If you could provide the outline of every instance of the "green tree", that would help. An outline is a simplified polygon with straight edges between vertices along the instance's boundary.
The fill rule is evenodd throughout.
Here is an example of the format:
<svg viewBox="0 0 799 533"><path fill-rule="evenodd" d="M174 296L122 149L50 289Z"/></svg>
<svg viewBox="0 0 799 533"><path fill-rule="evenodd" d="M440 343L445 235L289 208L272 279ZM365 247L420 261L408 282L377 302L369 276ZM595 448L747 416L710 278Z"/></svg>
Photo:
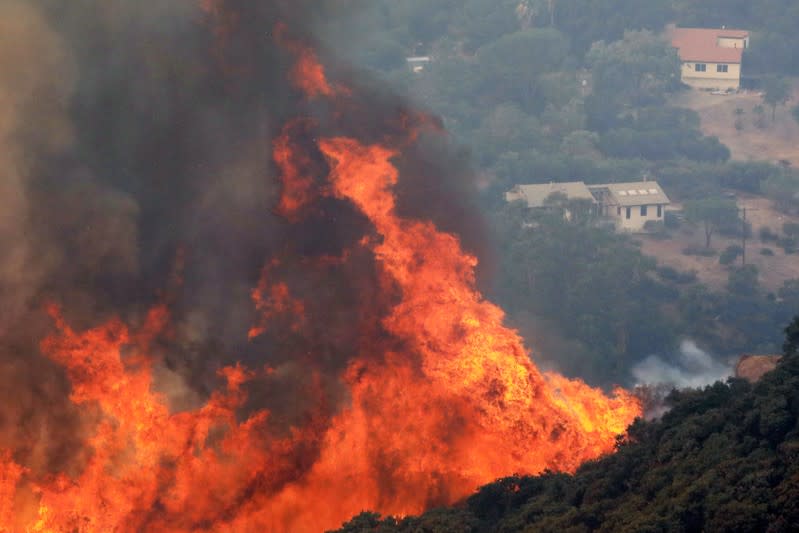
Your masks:
<svg viewBox="0 0 799 533"><path fill-rule="evenodd" d="M482 83L478 89L485 100L495 103L514 102L527 112L542 111L547 103L543 93L543 76L560 68L568 55L569 46L568 39L555 29L547 28L521 31L505 35L493 42L479 49L476 56Z"/></svg>
<svg viewBox="0 0 799 533"><path fill-rule="evenodd" d="M755 116L753 123L758 129L762 129L766 127L765 112L764 107L759 104L753 107L753 112Z"/></svg>
<svg viewBox="0 0 799 533"><path fill-rule="evenodd" d="M676 52L668 43L649 31L626 31L622 40L609 43L602 41L594 43L586 58L591 67L593 82L593 94L586 100L586 107L594 129L603 129L613 124L614 118L625 108L659 104L663 103L666 93L678 87L680 63Z"/></svg>
<svg viewBox="0 0 799 533"><path fill-rule="evenodd" d="M722 227L731 223L735 223L738 219L738 209L735 201L724 199L708 199L704 200L696 200L686 201L684 205L685 214L687 219L695 223L701 224L704 230L705 238L705 247L710 249L712 234Z"/></svg>
<svg viewBox="0 0 799 533"><path fill-rule="evenodd" d="M799 355L799 316L796 316L791 324L785 329L786 339L783 348L786 356L795 356Z"/></svg>
<svg viewBox="0 0 799 533"><path fill-rule="evenodd" d="M557 363L565 372L589 377L595 382L606 384L626 380L631 362L642 354L656 352L670 346L674 338L672 324L661 308L663 302L675 297L653 280L654 260L642 254L626 236L588 224L592 216L591 204L556 196L551 199L551 210L539 216L519 210L515 205L504 208L498 213L501 225L497 230L502 242L502 271L497 296L512 319L523 313L531 314L554 324L561 333L587 347L585 355L564 354Z"/></svg>
<svg viewBox="0 0 799 533"><path fill-rule="evenodd" d="M762 182L762 191L774 204L780 210L789 213L797 211L799 204L799 176L794 171L786 170L780 173L776 173Z"/></svg>
<svg viewBox="0 0 799 533"><path fill-rule="evenodd" d="M759 291L758 272L757 268L753 265L747 265L742 267L736 268L731 271L728 278L727 289L729 292L740 296L751 297L756 295Z"/></svg>
<svg viewBox="0 0 799 533"><path fill-rule="evenodd" d="M785 105L791 99L791 86L789 81L782 76L768 76L763 79L763 94L762 98L764 103L772 108L772 121L775 121L776 110L777 106Z"/></svg>

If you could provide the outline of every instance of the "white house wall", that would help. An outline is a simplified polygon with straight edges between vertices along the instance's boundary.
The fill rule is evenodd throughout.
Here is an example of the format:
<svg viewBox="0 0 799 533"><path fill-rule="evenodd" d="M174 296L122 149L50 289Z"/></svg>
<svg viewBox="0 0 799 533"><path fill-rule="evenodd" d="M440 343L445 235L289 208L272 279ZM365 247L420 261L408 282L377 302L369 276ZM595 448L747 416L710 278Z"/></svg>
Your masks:
<svg viewBox="0 0 799 533"><path fill-rule="evenodd" d="M647 221L663 221L665 214L665 206L661 206L660 217L658 213L657 205L647 205L647 216L641 216L641 206L630 206L630 219L626 218L626 207L611 207L608 214L615 220L618 229L633 232L642 231ZM621 212L618 212L619 208Z"/></svg>

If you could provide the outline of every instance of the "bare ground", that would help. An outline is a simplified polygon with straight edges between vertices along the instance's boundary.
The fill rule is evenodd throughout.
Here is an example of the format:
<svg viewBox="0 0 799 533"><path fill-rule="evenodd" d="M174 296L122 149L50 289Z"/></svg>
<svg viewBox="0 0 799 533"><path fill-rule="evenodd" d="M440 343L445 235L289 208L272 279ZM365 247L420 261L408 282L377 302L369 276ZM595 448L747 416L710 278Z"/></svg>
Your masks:
<svg viewBox="0 0 799 533"><path fill-rule="evenodd" d="M675 105L692 109L699 113L703 134L716 136L730 149L733 160L775 162L785 160L795 167L799 167L799 125L790 114L790 107L799 101L799 82L795 82L793 98L786 106L778 107L775 120L771 121L771 110L765 105L765 127L759 129L755 124L756 113L752 109L763 101L760 94L751 92L722 96L694 90L683 92L671 101ZM799 278L799 254L786 255L783 250L772 243L764 243L759 240L759 231L763 226L779 232L784 222L799 222L799 217L785 215L775 210L766 198L738 193L738 207L747 207L747 219L752 225L752 236L746 243L746 262L758 268L761 284L768 290L773 291L779 288L785 280ZM729 269L718 262L718 256L706 257L682 254L685 248L705 246L703 229L684 224L682 228L672 232L670 239L659 240L649 236L639 236L643 253L655 257L660 264L686 271L696 271L699 280L716 289L722 288L727 280ZM713 234L711 247L720 252L732 244L741 244L740 240ZM743 129L735 129L736 108L742 108ZM774 256L760 254L762 248L772 249ZM676 203L671 209L681 209ZM739 258L735 265L742 264Z"/></svg>
<svg viewBox="0 0 799 533"><path fill-rule="evenodd" d="M762 243L759 238L759 230L763 227L768 227L775 231L780 230L784 222L799 222L799 217L785 215L773 209L770 201L760 196L738 194L738 206L747 208L747 219L752 225L752 237L746 241L746 263L758 267L760 283L769 291L775 291L788 279L799 278L799 254L787 255L783 250L772 243ZM720 289L726 284L729 268L719 264L718 255L707 257L683 254L683 250L690 247L699 248L704 247L705 237L702 229L685 223L680 229L671 232L671 238L662 240L646 235L636 237L642 244L641 249L644 254L655 257L660 265L666 265L684 271L696 271L699 280L713 288ZM729 245L742 243L739 238L728 238L714 233L711 240L711 247L720 253ZM775 255L769 256L760 254L762 248L770 248ZM740 258L736 261L735 266L742 264ZM672 208L680 208L678 204Z"/></svg>
<svg viewBox="0 0 799 533"><path fill-rule="evenodd" d="M789 161L794 167L799 167L799 125L792 116L790 109L799 99L799 87L795 84L793 98L786 106L777 107L775 121L771 121L771 109L765 105L765 127L759 129L755 124L756 114L752 109L763 102L759 93L745 92L723 96L695 90L684 91L671 101L673 105L692 109L699 114L701 121L701 128L704 134L718 137L731 151L732 159L741 161L760 160L775 162L781 160ZM735 128L736 115L735 111L739 107L744 113L740 116L743 126L740 131Z"/></svg>

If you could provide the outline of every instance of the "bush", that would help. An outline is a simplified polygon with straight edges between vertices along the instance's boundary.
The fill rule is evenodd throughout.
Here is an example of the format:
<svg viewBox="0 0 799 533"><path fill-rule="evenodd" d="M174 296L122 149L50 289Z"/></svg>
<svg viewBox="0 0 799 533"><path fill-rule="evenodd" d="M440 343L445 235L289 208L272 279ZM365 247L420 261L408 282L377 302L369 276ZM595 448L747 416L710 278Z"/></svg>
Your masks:
<svg viewBox="0 0 799 533"><path fill-rule="evenodd" d="M783 233L788 237L799 238L799 223L787 222L783 224Z"/></svg>
<svg viewBox="0 0 799 533"><path fill-rule="evenodd" d="M664 217L664 224L666 228L673 229L677 229L680 227L682 214L678 214L675 212L670 211L666 211Z"/></svg>
<svg viewBox="0 0 799 533"><path fill-rule="evenodd" d="M769 227L761 227L759 231L759 237L762 242L775 242L778 238L778 234L774 233Z"/></svg>
<svg viewBox="0 0 799 533"><path fill-rule="evenodd" d="M736 245L730 245L720 254L719 259L719 263L723 265L729 265L733 263L743 252L742 246Z"/></svg>
<svg viewBox="0 0 799 533"><path fill-rule="evenodd" d="M742 231L745 232L745 236L748 238L752 236L752 226L750 222L744 222L739 218L736 220L729 220L719 225L718 230L719 234L728 237L742 237Z"/></svg>
<svg viewBox="0 0 799 533"><path fill-rule="evenodd" d="M779 169L769 163L761 162L733 162L721 168L719 175L720 183L723 187L727 187L751 193L757 194L761 192L761 184L770 177L778 173Z"/></svg>
<svg viewBox="0 0 799 533"><path fill-rule="evenodd" d="M644 230L649 233L653 237L661 240L666 239L670 236L666 230L664 221L658 221L650 220L645 222L644 226Z"/></svg>
<svg viewBox="0 0 799 533"><path fill-rule="evenodd" d="M697 275L695 271L683 272L669 266L660 266L657 270L658 275L665 281L670 281L674 283L681 284L694 283L697 279Z"/></svg>
<svg viewBox="0 0 799 533"><path fill-rule="evenodd" d="M731 270L728 278L727 289L730 293L736 294L742 296L752 297L759 291L758 270L754 265L747 265Z"/></svg>
<svg viewBox="0 0 799 533"><path fill-rule="evenodd" d="M766 256L774 256L774 253L772 249L768 248L761 248L760 253L761 255Z"/></svg>
<svg viewBox="0 0 799 533"><path fill-rule="evenodd" d="M782 248L786 254L791 254L797 251L797 241L799 241L796 237L789 237L788 236L777 239L776 244Z"/></svg>

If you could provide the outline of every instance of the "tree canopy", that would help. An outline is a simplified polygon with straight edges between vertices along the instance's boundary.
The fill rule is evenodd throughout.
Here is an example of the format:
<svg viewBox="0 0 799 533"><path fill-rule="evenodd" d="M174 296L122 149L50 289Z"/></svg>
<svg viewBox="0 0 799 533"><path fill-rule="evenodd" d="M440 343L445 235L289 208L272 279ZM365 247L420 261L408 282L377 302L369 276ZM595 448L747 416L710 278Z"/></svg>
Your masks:
<svg viewBox="0 0 799 533"><path fill-rule="evenodd" d="M710 248L712 234L718 230L738 223L738 209L735 201L722 198L709 198L711 199L692 200L685 202L684 209L687 219L693 222L703 225L706 240L705 244L706 248Z"/></svg>

